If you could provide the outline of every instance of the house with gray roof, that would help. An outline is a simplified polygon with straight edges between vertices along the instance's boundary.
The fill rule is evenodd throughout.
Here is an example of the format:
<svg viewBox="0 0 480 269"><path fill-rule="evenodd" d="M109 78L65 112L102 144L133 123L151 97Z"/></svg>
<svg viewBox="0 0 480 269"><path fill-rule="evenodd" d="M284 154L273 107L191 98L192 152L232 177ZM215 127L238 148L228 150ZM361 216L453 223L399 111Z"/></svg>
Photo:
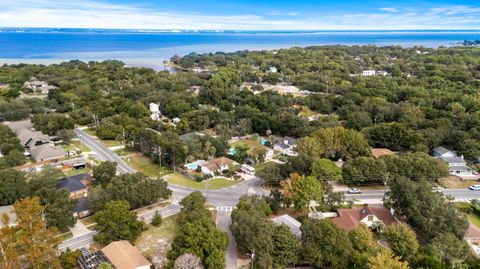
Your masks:
<svg viewBox="0 0 480 269"><path fill-rule="evenodd" d="M293 235L300 239L302 234L300 229L301 223L294 218L288 215L289 214L284 214L271 219L276 225L280 225L284 224L288 226L290 229Z"/></svg>
<svg viewBox="0 0 480 269"><path fill-rule="evenodd" d="M432 150L434 156L438 158L455 157L457 156L455 152L448 149L444 147L440 146L437 147Z"/></svg>
<svg viewBox="0 0 480 269"><path fill-rule="evenodd" d="M51 145L52 144L44 144L42 145L33 147L30 151L31 155L31 158L36 162L48 161L55 160L59 160L64 158L66 154L65 150L63 148Z"/></svg>

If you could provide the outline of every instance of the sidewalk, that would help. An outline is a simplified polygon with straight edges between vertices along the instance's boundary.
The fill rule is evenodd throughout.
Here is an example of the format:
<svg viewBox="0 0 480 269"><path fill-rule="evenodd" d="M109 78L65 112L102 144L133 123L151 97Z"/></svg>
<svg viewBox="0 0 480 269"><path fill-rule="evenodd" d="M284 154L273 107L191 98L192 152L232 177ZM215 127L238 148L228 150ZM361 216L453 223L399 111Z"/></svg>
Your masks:
<svg viewBox="0 0 480 269"><path fill-rule="evenodd" d="M74 227L69 228L73 235L73 238L79 237L86 234L93 232L87 228L78 218L77 221Z"/></svg>

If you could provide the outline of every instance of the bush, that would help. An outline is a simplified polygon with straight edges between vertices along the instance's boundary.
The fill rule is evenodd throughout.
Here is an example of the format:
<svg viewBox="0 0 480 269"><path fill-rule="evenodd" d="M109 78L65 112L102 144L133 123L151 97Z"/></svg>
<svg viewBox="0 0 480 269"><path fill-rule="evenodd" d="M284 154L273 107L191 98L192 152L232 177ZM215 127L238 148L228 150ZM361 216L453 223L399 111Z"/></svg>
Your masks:
<svg viewBox="0 0 480 269"><path fill-rule="evenodd" d="M156 211L152 219L151 223L152 225L157 227L161 225L162 221L162 218L159 212L157 211Z"/></svg>

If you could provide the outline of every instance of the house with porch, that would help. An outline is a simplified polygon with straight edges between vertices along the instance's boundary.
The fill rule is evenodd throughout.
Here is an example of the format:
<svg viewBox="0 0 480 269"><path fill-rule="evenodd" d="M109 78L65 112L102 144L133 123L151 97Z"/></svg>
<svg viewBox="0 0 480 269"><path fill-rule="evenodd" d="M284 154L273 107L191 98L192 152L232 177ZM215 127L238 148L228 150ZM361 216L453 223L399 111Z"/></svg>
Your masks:
<svg viewBox="0 0 480 269"><path fill-rule="evenodd" d="M337 216L332 218L331 221L338 227L346 231L350 231L354 229L361 224L365 224L367 227L372 228L378 224L382 224L385 226L389 226L397 223L400 221L394 216L393 212L382 205L369 205L365 204L362 208L342 209L338 209Z"/></svg>

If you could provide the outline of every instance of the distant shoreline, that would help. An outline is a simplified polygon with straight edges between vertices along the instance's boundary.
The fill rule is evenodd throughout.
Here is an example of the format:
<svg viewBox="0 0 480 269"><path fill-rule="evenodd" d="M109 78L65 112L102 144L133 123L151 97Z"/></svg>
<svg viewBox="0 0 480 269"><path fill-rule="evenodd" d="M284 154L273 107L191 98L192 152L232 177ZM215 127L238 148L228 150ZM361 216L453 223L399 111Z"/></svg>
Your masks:
<svg viewBox="0 0 480 269"><path fill-rule="evenodd" d="M441 46L451 46L466 40L480 40L480 30L398 30L330 31L231 31L217 32L211 31L185 32L140 32L132 30L89 29L17 28L0 28L0 64L55 64L66 61L74 60L89 61L118 60L124 62L129 66L135 66L148 67L157 70L165 70L163 62L176 54L182 56L192 52L200 53L231 52L246 50L268 50L285 48L330 45L343 45L347 46L360 45L388 46L393 45L404 47L420 46L434 48Z"/></svg>

